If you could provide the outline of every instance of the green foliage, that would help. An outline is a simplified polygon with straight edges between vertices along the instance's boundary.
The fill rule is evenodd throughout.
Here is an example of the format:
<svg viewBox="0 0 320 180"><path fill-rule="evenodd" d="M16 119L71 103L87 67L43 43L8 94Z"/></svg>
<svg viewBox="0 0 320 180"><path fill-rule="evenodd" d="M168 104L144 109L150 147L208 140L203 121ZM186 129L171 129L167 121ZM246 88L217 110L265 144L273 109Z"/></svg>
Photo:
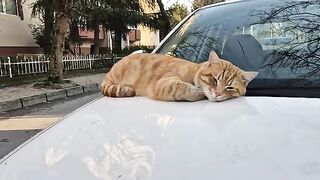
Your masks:
<svg viewBox="0 0 320 180"><path fill-rule="evenodd" d="M153 19L157 18L153 15L144 13L142 8L140 5L139 0L81 0L74 15L75 19L77 19L77 23L79 27L97 31L99 31L99 25L102 25L109 30L114 31L116 36L115 39L114 49L120 49L121 36L122 34L124 39L129 31L128 27L136 27L139 23L149 27L155 27L156 21ZM144 1L150 4L155 3L155 0L146 0Z"/></svg>
<svg viewBox="0 0 320 180"><path fill-rule="evenodd" d="M162 0L156 0L160 10L160 13L159 13L157 21L159 22L160 28L159 26L160 34L160 39L162 40L170 31L170 24L169 17L167 12L164 8L164 6L162 2Z"/></svg>
<svg viewBox="0 0 320 180"><path fill-rule="evenodd" d="M44 25L40 24L42 25L38 25L30 24L29 27L31 29L31 33L33 36L36 42L39 46L43 48L45 43L43 37L43 35Z"/></svg>
<svg viewBox="0 0 320 180"><path fill-rule="evenodd" d="M170 18L169 21L170 21L170 25L171 29L175 26L185 17L189 14L189 12L187 6L182 4L174 3L176 4L174 4L168 9L168 13Z"/></svg>
<svg viewBox="0 0 320 180"><path fill-rule="evenodd" d="M82 40L79 33L79 27L77 23L76 19L74 19L71 21L70 28L70 32L68 37L66 41L66 45L70 46L71 45L80 45L82 44Z"/></svg>
<svg viewBox="0 0 320 180"><path fill-rule="evenodd" d="M79 7L77 13L79 20L78 22L80 27L89 29L94 30L97 24L104 25L110 30L116 31L124 35L129 31L128 26L136 27L139 24L143 24L149 26L152 22L151 20L152 16L145 14L139 4L139 0L93 0L89 1L84 1Z"/></svg>
<svg viewBox="0 0 320 180"><path fill-rule="evenodd" d="M52 32L54 25L54 5L53 0L38 0L31 4L32 6L32 16L35 17L35 16L39 17L42 22L43 23L37 26L33 25L29 25L31 26L32 34L33 34L37 44L38 44L43 48L44 52L44 54L50 54L51 50L53 32Z"/></svg>
<svg viewBox="0 0 320 180"><path fill-rule="evenodd" d="M48 44L51 45L52 41L52 35L47 38L46 39L44 34L45 26L41 24L37 25L30 24L29 26L31 30L31 32L36 42L41 48L45 49ZM71 24L70 30L70 34L66 40L65 47L66 50L69 50L71 45L80 45L82 44L82 40L79 34L77 26L73 26L73 24ZM50 51L51 46L47 47ZM48 56L48 53L44 53L47 54Z"/></svg>

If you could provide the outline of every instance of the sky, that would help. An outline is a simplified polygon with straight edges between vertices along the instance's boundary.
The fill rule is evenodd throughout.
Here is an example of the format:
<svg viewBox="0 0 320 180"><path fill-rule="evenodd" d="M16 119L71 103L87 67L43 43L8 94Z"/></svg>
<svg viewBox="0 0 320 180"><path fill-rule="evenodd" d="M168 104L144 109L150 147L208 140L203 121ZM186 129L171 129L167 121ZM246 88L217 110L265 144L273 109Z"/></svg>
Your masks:
<svg viewBox="0 0 320 180"><path fill-rule="evenodd" d="M163 0L163 3L166 9L176 2L181 3L179 4L184 4L189 8L187 9L191 10L191 6L192 0Z"/></svg>

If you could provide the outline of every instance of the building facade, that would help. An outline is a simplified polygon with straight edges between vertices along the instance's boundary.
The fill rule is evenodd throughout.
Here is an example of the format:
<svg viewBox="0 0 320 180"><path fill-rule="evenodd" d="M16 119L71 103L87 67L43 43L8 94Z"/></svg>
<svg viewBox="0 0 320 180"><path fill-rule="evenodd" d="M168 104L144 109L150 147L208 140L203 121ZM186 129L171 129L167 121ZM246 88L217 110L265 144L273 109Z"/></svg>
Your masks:
<svg viewBox="0 0 320 180"><path fill-rule="evenodd" d="M30 7L35 0L0 0L0 56L15 56L21 54L37 54L42 53L42 49L36 43L32 35L29 25L34 24L40 23L38 18L31 18L31 13L32 9Z"/></svg>
<svg viewBox="0 0 320 180"><path fill-rule="evenodd" d="M37 0L0 0L0 56L11 56L31 54L40 54L44 52L42 50L36 42L31 32L30 25L40 25L41 23L40 19L31 17L32 9L32 4ZM159 42L159 30L154 30L140 25L135 28L130 28L130 31L125 39L124 37L121 43L121 49L130 46L142 45L149 46L156 46ZM93 51L93 45L94 35L93 31L83 30L85 29L78 29L83 43L79 46L72 46L71 49L73 54L91 54ZM113 33L109 31L101 26L100 29L99 39L100 53L110 52L112 49ZM141 0L141 4L146 13L156 12L157 10L156 6L147 5L145 0Z"/></svg>

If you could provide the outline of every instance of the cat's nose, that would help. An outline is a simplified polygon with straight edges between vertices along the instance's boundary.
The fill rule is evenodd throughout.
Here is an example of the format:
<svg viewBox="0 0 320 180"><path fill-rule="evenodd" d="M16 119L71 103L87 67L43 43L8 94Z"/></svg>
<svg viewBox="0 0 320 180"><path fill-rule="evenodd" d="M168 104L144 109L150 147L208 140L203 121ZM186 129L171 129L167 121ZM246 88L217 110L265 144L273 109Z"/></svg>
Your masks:
<svg viewBox="0 0 320 180"><path fill-rule="evenodd" d="M221 92L215 92L216 97L221 96Z"/></svg>

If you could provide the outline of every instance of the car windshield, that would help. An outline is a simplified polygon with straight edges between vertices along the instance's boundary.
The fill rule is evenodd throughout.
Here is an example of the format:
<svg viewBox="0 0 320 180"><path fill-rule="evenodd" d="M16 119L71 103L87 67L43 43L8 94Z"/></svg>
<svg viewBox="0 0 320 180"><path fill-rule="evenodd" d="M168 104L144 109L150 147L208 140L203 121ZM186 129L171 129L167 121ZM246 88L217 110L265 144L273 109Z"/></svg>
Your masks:
<svg viewBox="0 0 320 180"><path fill-rule="evenodd" d="M198 11L191 16L182 24L155 53L166 54L182 58L199 63L206 61L211 50L215 50L221 58L230 61L237 66L245 70L252 71L259 71L259 75L253 82L249 84L248 91L249 95L299 96L308 97L320 97L320 6L320 2L316 0L290 0L265 0L253 1L254 0L228 3L204 8Z"/></svg>

